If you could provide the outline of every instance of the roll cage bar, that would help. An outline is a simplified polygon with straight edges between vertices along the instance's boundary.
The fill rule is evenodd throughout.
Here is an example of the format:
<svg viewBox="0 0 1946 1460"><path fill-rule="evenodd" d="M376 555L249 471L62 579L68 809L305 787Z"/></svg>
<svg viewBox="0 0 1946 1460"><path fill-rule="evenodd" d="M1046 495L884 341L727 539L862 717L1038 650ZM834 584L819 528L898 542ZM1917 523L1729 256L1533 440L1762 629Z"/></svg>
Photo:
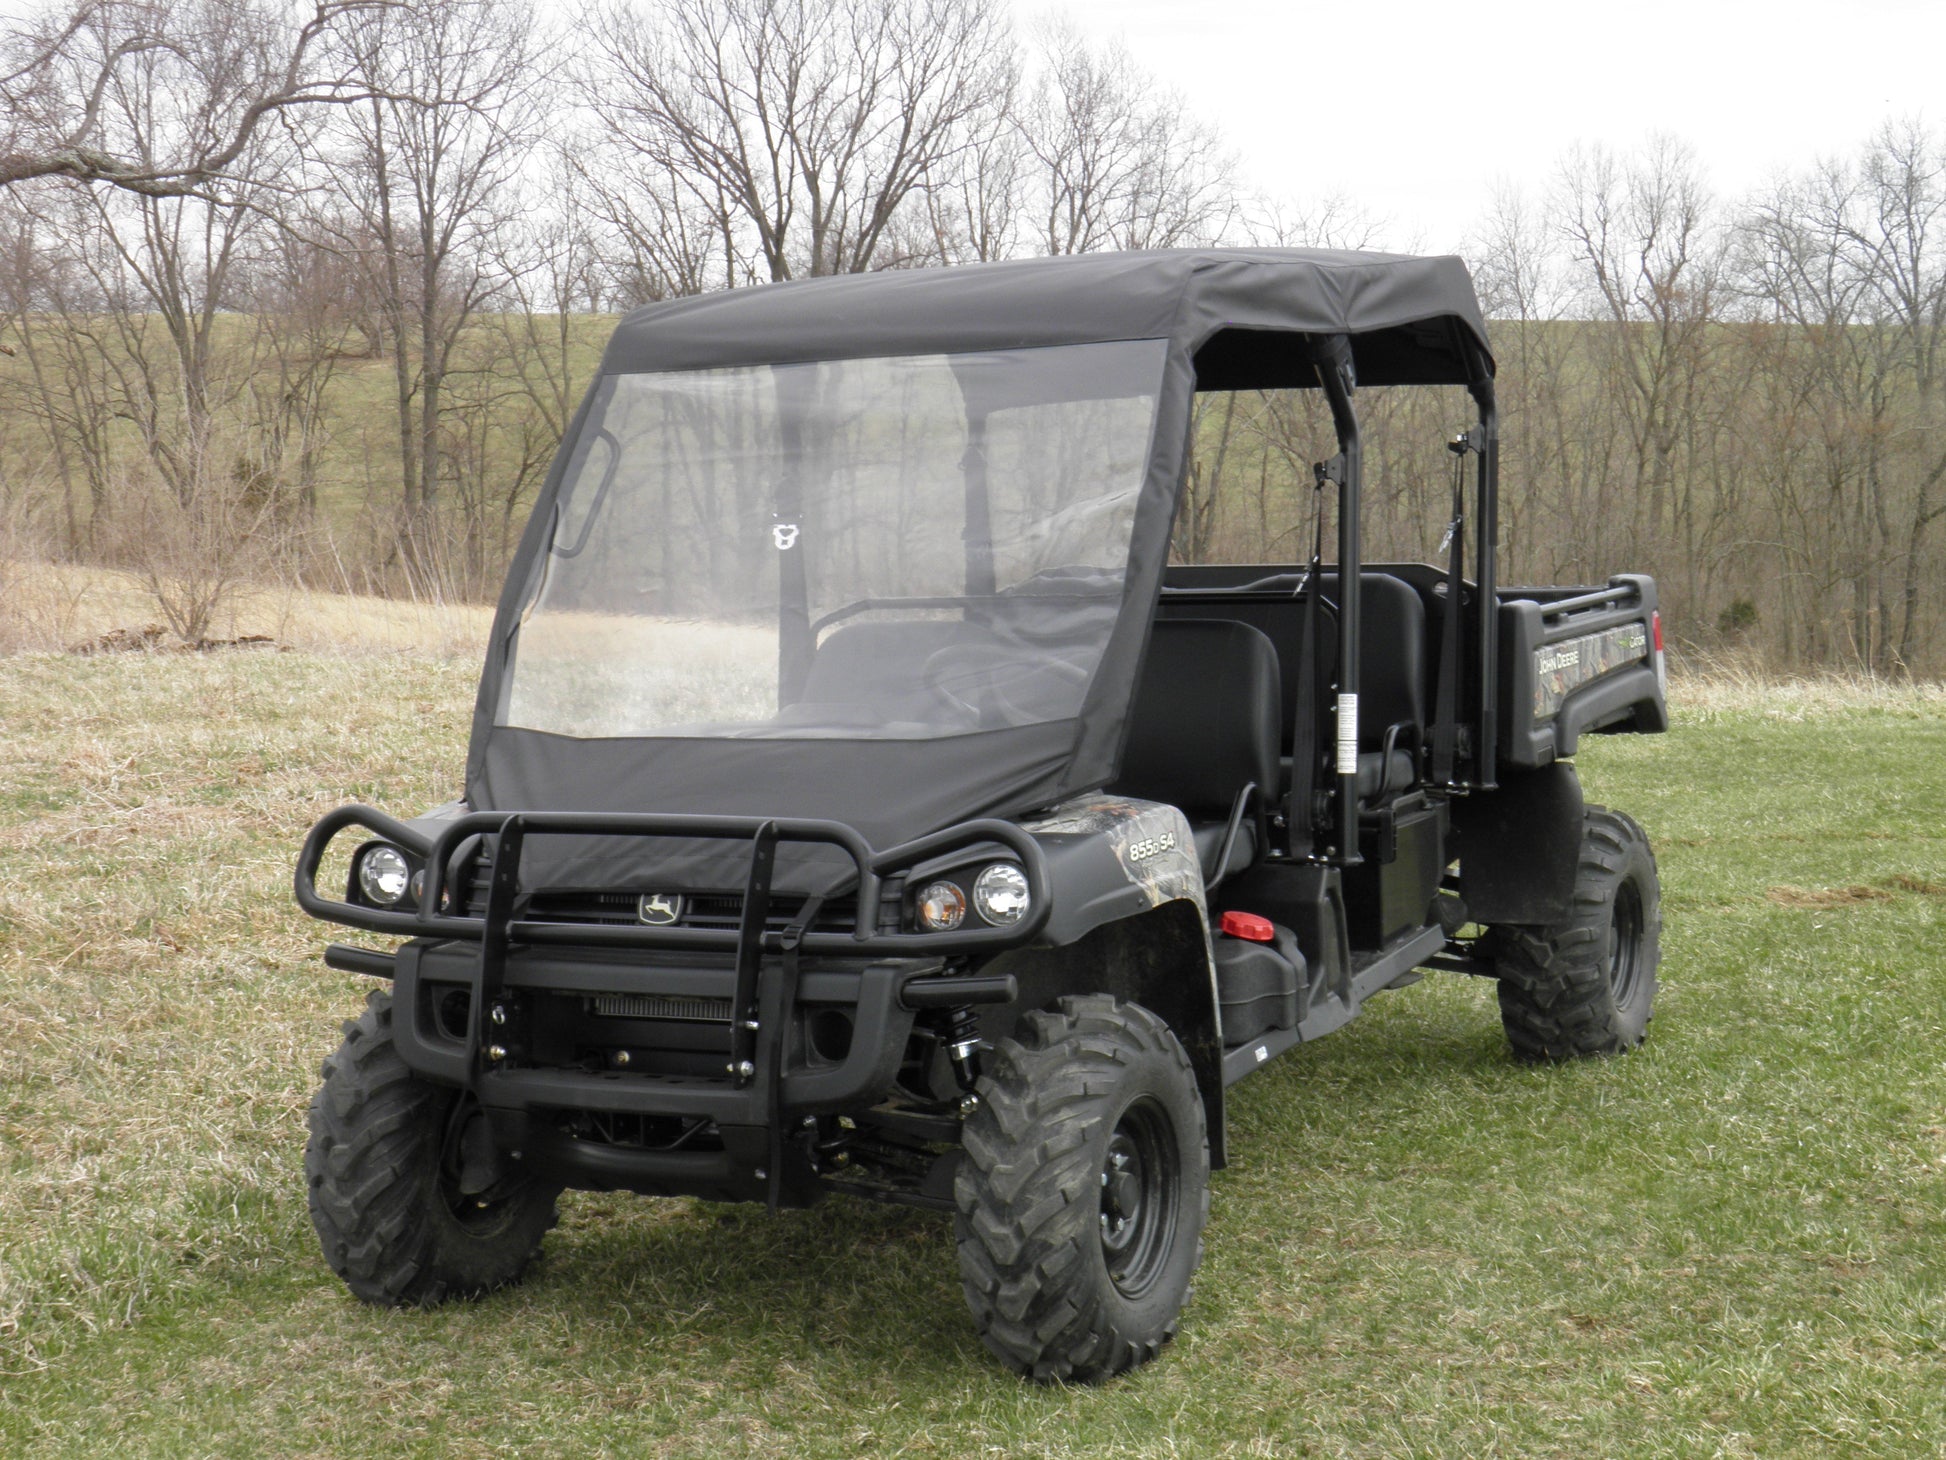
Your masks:
<svg viewBox="0 0 1946 1460"><path fill-rule="evenodd" d="M1434 710L1434 736L1449 736L1453 751L1435 761L1443 790L1494 790L1498 732L1494 693L1498 682L1496 564L1498 463L1498 412L1488 361L1472 350L1472 378L1466 386L1478 409L1477 424L1450 443L1455 454L1476 456L1474 525L1476 638L1470 736L1464 736L1461 677L1456 673L1465 640L1459 629L1458 601L1465 547L1462 513L1457 514L1448 541L1450 610L1445 617L1439 690ZM1355 404L1356 379L1349 335L1307 336L1305 351L1330 410L1340 456L1319 466L1319 477L1338 486L1338 741L1352 751L1335 756L1331 793L1339 843L1322 859L1346 868L1362 861L1358 850L1357 711L1360 676L1360 574L1362 567L1362 434Z"/></svg>

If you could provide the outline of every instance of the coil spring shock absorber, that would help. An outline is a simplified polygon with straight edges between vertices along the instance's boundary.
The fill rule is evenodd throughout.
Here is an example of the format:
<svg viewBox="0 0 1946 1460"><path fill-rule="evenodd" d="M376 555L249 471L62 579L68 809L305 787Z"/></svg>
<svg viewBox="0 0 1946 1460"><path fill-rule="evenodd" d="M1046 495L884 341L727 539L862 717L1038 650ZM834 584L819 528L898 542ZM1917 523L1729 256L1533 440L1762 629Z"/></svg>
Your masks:
<svg viewBox="0 0 1946 1460"><path fill-rule="evenodd" d="M947 1012L940 1028L940 1039L946 1048L958 1083L964 1095L962 1104L975 1098L973 1094L980 1073L979 1062L980 1038L978 1032L978 1016L970 1006L960 1006Z"/></svg>

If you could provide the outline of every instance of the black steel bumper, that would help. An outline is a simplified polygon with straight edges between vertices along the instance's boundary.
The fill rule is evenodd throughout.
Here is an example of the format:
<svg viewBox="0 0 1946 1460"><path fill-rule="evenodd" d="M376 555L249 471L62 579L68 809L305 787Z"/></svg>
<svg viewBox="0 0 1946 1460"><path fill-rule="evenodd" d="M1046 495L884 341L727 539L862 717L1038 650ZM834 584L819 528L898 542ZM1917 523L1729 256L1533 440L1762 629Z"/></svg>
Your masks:
<svg viewBox="0 0 1946 1460"><path fill-rule="evenodd" d="M879 855L850 828L834 822L643 816L480 813L454 818L434 838L365 807L344 807L323 818L307 838L296 869L295 899L314 916L409 939L393 956L333 948L334 965L394 978L394 1042L406 1064L428 1078L474 1091L506 1150L569 1185L802 1205L817 1196L818 1176L797 1134L818 1117L875 1103L893 1085L918 1010L1012 1001L1013 979L949 973L948 955L1018 946L1039 934L1050 902L1038 843L1011 823L975 820ZM740 925L736 930L539 922L518 918L520 852L527 834L746 838L752 846ZM927 858L981 844L997 844L1019 859L1032 893L1032 913L1014 926L925 935L878 928L882 878ZM711 1000L726 1010L709 1063L677 1073L597 1066L559 1036L565 1007L580 1000ZM361 826L423 858L427 875L414 911L385 911L320 897L314 880L326 847L339 831ZM786 840L833 844L851 856L853 876L823 895L859 894L852 932L812 931L818 897L781 930L767 925L775 847ZM563 1128L565 1111L705 1122L720 1149L651 1148L580 1139ZM492 837L491 877L484 917L456 916L447 909L470 838ZM839 1014L848 1034L840 1050L817 1049L805 1035L810 1019Z"/></svg>

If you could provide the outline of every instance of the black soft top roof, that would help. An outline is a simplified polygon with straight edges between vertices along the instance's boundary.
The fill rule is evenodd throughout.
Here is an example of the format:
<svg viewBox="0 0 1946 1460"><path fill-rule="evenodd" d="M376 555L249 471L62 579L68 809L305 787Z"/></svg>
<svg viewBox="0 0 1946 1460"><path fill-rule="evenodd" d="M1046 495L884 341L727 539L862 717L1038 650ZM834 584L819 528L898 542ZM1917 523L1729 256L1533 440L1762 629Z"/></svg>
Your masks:
<svg viewBox="0 0 1946 1460"><path fill-rule="evenodd" d="M606 373L669 371L823 359L995 350L1127 339L1164 339L1193 352L1222 331L1350 334L1358 380L1365 384L1472 384L1490 377L1493 369L1478 301L1463 262L1459 258L1298 249L1200 249L1080 255L809 279L650 304L631 312L616 329L603 360ZM1286 378L1234 333L1197 368L1199 388L1309 384L1308 372Z"/></svg>
<svg viewBox="0 0 1946 1460"><path fill-rule="evenodd" d="M1348 338L1359 383L1465 385L1484 397L1493 371L1477 300L1461 260L1328 251L1210 249L1091 255L824 278L734 290L643 307L618 325L603 361L603 376L903 355L951 355L1128 340L1165 341L1152 438L1135 508L1119 615L1074 718L925 739L635 737L579 740L496 722L496 711L525 602L540 579L565 470L602 386L600 378L557 456L509 575L477 703L467 796L476 809L597 810L831 818L849 823L880 849L973 816L1019 814L1113 782L1182 487L1193 391L1318 385L1317 368ZM544 836L521 865L532 886L733 886L747 872L748 852L594 838L549 852ZM779 860L779 886L811 884ZM1034 373L1037 396L1050 387Z"/></svg>

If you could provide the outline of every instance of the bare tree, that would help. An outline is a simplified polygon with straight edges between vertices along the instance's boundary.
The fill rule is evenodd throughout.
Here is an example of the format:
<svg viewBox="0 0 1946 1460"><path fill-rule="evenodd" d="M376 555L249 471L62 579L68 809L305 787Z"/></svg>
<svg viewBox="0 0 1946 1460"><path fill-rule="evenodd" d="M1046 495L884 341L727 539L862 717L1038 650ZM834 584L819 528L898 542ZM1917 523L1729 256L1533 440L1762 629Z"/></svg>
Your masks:
<svg viewBox="0 0 1946 1460"><path fill-rule="evenodd" d="M1915 660L1926 540L1931 524L1946 512L1946 283L1946 149L1914 120L1885 126L1867 154L1863 170L1869 186L1870 227L1854 232L1854 242L1867 252L1883 320L1891 327L1915 402L1913 488L1906 519L1898 654L1902 669Z"/></svg>
<svg viewBox="0 0 1946 1460"><path fill-rule="evenodd" d="M600 128L569 140L562 150L564 168L585 192L588 222L601 231L605 244L608 302L625 307L755 282L747 261L739 256L737 215L727 196L695 186L677 167L631 145L608 145L612 139Z"/></svg>
<svg viewBox="0 0 1946 1460"><path fill-rule="evenodd" d="M1651 561L1663 571L1680 602L1698 603L1710 568L1702 535L1707 499L1698 490L1696 446L1705 424L1706 392L1726 247L1696 163L1687 148L1667 138L1655 138L1641 157L1624 161L1602 150L1572 153L1562 170L1558 203L1561 225L1584 283L1587 307L1613 326L1598 336L1604 352L1605 384L1622 407L1632 449L1634 510L1619 519L1637 526L1632 545L1639 561Z"/></svg>
<svg viewBox="0 0 1946 1460"><path fill-rule="evenodd" d="M1508 573L1528 575L1528 581L1561 581L1608 571L1588 559L1585 534L1575 528L1598 511L1586 466L1588 455L1568 427L1578 400L1589 394L1586 328L1573 319L1576 303L1558 229L1534 201L1505 183L1497 188L1467 250L1484 312L1493 322L1493 346L1499 369L1498 400L1502 457L1509 470L1500 508Z"/></svg>
<svg viewBox="0 0 1946 1460"><path fill-rule="evenodd" d="M281 228L270 235L251 272L246 299L262 325L264 345L259 367L248 379L250 407L244 433L249 455L243 464L259 497L287 499L293 512L315 518L322 458L332 433L333 385L344 365L374 353L362 329L357 269L340 251L316 241L323 230L307 230L301 226Z"/></svg>
<svg viewBox="0 0 1946 1460"><path fill-rule="evenodd" d="M106 185L151 197L201 194L232 177L269 120L297 107L354 101L366 93L352 77L333 69L326 56L332 38L350 19L399 4L400 0L316 0L299 10L251 0L80 0L71 10L43 10L0 40L0 186L53 176ZM166 100L176 123L146 143L132 140L114 124L113 98L129 87L132 69L152 66L167 57L180 88Z"/></svg>
<svg viewBox="0 0 1946 1460"><path fill-rule="evenodd" d="M1007 93L1013 53L995 0L671 0L651 10L623 3L605 13L581 83L614 151L629 159L643 196L659 218L683 220L685 234L712 233L725 252L718 284L854 272L873 266L900 211L958 158L980 128L997 126L993 105ZM665 186L680 190L676 198L655 196Z"/></svg>
<svg viewBox="0 0 1946 1460"><path fill-rule="evenodd" d="M1252 200L1238 225L1250 240L1270 246L1354 250L1382 248L1385 223L1365 210L1354 197L1335 192L1300 206L1292 206L1279 199L1260 198Z"/></svg>
<svg viewBox="0 0 1946 1460"><path fill-rule="evenodd" d="M61 540L68 554L79 553L89 533L94 513L106 492L106 464L87 448L106 434L107 411L91 409L97 398L66 380L70 358L62 348L62 332L47 325L59 318L69 297L74 271L72 258L16 192L0 197L0 229L4 230L0 268L0 320L14 342L0 345L7 357L18 357L22 368L8 373L0 390L0 408L10 424L23 419L34 422L59 497L53 510L61 522ZM8 496L14 498L22 491L22 479L46 478L44 470L9 472ZM16 431L6 433L16 454L27 455Z"/></svg>
<svg viewBox="0 0 1946 1460"><path fill-rule="evenodd" d="M1119 42L1097 52L1068 24L1044 26L1039 41L1040 77L1020 109L1019 128L1035 165L1027 186L1036 223L1036 247L1050 255L1214 243L1236 222L1234 167L1215 132L1192 117L1182 99L1140 72Z"/></svg>
<svg viewBox="0 0 1946 1460"><path fill-rule="evenodd" d="M442 459L448 420L447 379L458 368L465 331L504 285L491 257L490 241L522 208L519 184L533 144L543 77L534 64L532 19L508 0L448 0L433 7L372 12L348 34L349 71L369 93L367 101L344 110L323 148L318 165L329 192L335 245L358 263L384 348L390 354L399 473L397 544L411 572L438 573L438 506L446 464Z"/></svg>
<svg viewBox="0 0 1946 1460"><path fill-rule="evenodd" d="M1014 125L977 128L944 175L927 180L924 220L915 219L907 255L916 262L940 263L989 262L1013 256L1018 247L1028 163L1024 141ZM1018 73L1010 66L996 69L995 80L1006 88L993 99L995 115L1002 118L1013 115Z"/></svg>
<svg viewBox="0 0 1946 1460"><path fill-rule="evenodd" d="M1942 400L1942 332L1946 326L1946 257L1939 234L1946 217L1946 155L1916 122L1886 126L1855 161L1828 160L1784 180L1751 206L1741 228L1740 271L1743 290L1775 324L1761 370L1756 461L1784 531L1776 533L1788 651L1793 639L1819 653L1843 656L1882 672L1910 672L1926 629L1926 587L1938 577L1927 552L1930 523L1946 513L1946 400Z"/></svg>
<svg viewBox="0 0 1946 1460"><path fill-rule="evenodd" d="M473 579L485 585L510 552L520 524L519 510L546 472L598 358L599 335L585 314L613 296L617 282L602 252L591 188L565 152L557 152L536 179L554 205L497 232L489 254L506 287L477 330L476 367L454 383L479 408L455 413L463 424L452 451L454 487L464 519L463 558Z"/></svg>

